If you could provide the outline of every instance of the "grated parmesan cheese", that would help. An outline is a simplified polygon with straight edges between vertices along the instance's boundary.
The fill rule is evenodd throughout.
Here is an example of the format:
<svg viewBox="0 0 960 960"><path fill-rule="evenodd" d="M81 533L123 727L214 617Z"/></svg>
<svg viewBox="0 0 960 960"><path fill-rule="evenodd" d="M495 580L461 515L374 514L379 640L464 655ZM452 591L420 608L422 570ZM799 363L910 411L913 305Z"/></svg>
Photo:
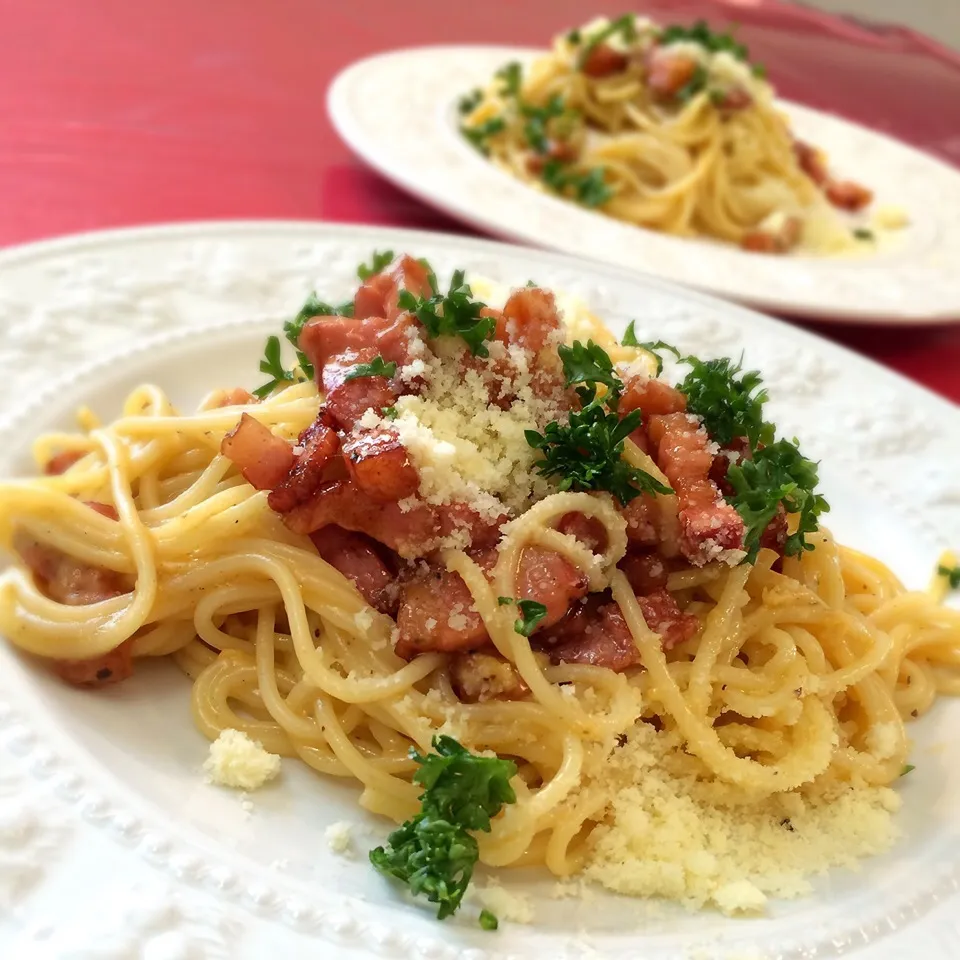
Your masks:
<svg viewBox="0 0 960 960"><path fill-rule="evenodd" d="M253 740L244 733L235 729L227 729L222 731L215 741L210 745L209 754L203 766L209 783L246 790L257 789L280 773L281 757L267 752L259 742Z"/></svg>
<svg viewBox="0 0 960 960"><path fill-rule="evenodd" d="M346 821L338 821L328 826L325 830L325 839L330 849L334 852L343 855L349 854L352 848L352 841L353 825Z"/></svg>
<svg viewBox="0 0 960 960"><path fill-rule="evenodd" d="M522 893L508 890L492 879L483 885L477 885L474 892L476 898L483 907L491 911L501 920L524 924L532 923L534 919L534 911L530 897Z"/></svg>
<svg viewBox="0 0 960 960"><path fill-rule="evenodd" d="M592 835L593 849L583 877L626 895L673 899L694 910L711 904L727 914L762 911L768 897L796 897L810 893L809 877L834 866L857 867L857 859L887 850L898 834L891 815L899 808L899 796L887 787L859 786L822 779L797 791L760 800L748 805L724 805L716 783L701 777L699 763L681 751L679 736L639 723L630 733L627 744L604 761L603 774L588 788L608 797L610 816Z"/></svg>

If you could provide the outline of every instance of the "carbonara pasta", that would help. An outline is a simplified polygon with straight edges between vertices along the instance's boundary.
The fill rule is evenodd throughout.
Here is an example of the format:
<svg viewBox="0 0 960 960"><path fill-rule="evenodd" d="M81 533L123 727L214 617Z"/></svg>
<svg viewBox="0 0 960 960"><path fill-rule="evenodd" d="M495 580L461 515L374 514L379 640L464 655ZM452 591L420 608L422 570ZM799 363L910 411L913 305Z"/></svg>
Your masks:
<svg viewBox="0 0 960 960"><path fill-rule="evenodd" d="M33 449L44 476L0 484L0 536L17 560L0 578L0 632L22 650L46 659L67 681L94 687L124 679L144 657L171 657L190 680L193 720L207 738L239 730L278 756L298 758L321 774L356 781L362 806L399 823L417 815L421 785L410 780L439 733L479 756L510 758L514 798L476 838L480 862L495 867L539 862L558 877L585 874L627 892L683 897L653 869L631 879L617 831L633 829L618 800L665 776L678 797L702 810L733 810L740 829L773 829L853 797L887 809L910 752L905 723L929 709L939 693L960 693L960 613L942 606L951 560L930 592L909 592L882 563L835 542L818 520L827 506L816 490L816 467L765 421L759 377L726 360L683 359L689 372L677 387L657 377L658 355L630 330L622 345L574 303L565 322L553 293L530 285L486 305L458 274L444 293L425 262L383 255L365 269L355 299L336 308L313 299L287 330L299 360L287 369L272 337L260 367L272 378L258 393L218 390L194 413L180 413L158 386L138 387L108 425L82 410L79 432L44 435ZM705 880L698 900L737 909L729 884Z"/></svg>
<svg viewBox="0 0 960 960"><path fill-rule="evenodd" d="M902 226L904 217L882 207L872 227L859 213L870 205L873 192L857 183L832 177L822 152L794 136L760 65L750 63L747 49L728 34L713 33L705 24L661 26L629 13L612 21L602 18L556 38L550 51L534 60L525 71L519 62L507 64L486 87L461 99L462 133L498 166L531 185L641 227L685 237L709 237L758 252L785 253L797 247L809 253L826 254L872 250L883 225Z"/></svg>

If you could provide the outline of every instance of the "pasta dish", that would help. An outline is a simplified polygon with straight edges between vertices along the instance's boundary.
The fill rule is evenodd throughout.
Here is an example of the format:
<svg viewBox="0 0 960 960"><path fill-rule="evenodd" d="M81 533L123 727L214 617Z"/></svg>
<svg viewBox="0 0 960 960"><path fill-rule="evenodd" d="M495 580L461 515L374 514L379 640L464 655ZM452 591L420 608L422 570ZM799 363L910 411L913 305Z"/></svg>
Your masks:
<svg viewBox="0 0 960 960"><path fill-rule="evenodd" d="M357 782L362 806L401 825L370 857L377 868L437 904L441 918L458 909L476 862L492 867L539 863L558 878L580 877L629 894L661 896L730 911L760 909L767 896L804 893L807 875L885 848L895 837L896 784L910 753L905 723L927 711L940 693L960 693L960 614L941 603L960 572L947 556L929 592L908 592L881 562L836 542L819 521L829 507L818 489L817 466L767 420L761 377L730 360L688 357L662 341L644 342L634 323L619 342L577 301L534 285L508 291L458 272L442 285L427 262L385 252L359 268L356 296L339 306L311 299L265 347L259 390L218 389L193 413L181 414L158 386L139 386L110 424L83 408L77 431L42 435L33 449L43 476L0 483L0 538L15 560L0 578L0 633L71 683L94 688L126 679L144 657L170 657L190 680L193 720L210 741L240 734L274 756L297 758L320 774Z"/></svg>
<svg viewBox="0 0 960 960"><path fill-rule="evenodd" d="M663 26L628 13L614 20L601 18L555 38L551 49L524 68L518 61L506 64L486 86L460 99L461 133L496 165L530 185L638 226L679 236L713 238L761 253L787 253L795 248L815 255L873 250L883 230L903 227L906 214L892 207L880 207L870 222L865 215L874 195L865 185L833 176L823 152L795 136L774 101L774 91L761 64L751 63L747 48L731 35L712 32L706 24Z"/></svg>

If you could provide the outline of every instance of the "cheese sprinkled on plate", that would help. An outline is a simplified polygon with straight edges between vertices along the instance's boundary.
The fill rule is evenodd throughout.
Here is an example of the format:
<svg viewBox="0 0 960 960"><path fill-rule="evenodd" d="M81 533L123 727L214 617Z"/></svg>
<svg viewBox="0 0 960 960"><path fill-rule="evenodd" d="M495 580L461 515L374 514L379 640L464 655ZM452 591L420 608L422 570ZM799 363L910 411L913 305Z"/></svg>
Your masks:
<svg viewBox="0 0 960 960"><path fill-rule="evenodd" d="M277 776L281 768L281 758L265 750L262 745L237 729L225 729L212 744L203 768L209 782L222 786L248 790L256 789Z"/></svg>

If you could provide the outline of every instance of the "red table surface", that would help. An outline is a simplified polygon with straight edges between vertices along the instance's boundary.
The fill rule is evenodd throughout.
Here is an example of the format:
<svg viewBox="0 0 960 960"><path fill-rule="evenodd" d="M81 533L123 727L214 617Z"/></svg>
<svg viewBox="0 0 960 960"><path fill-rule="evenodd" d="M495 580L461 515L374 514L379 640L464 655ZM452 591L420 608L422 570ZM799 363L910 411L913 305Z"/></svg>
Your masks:
<svg viewBox="0 0 960 960"><path fill-rule="evenodd" d="M164 221L215 218L286 218L377 223L462 232L466 229L397 190L356 161L331 128L325 109L325 90L336 73L356 58L395 47L444 42L543 44L554 32L612 10L589 0L380 0L137 0L32 0L28 3L3 2L0 41L0 244L12 244L77 231ZM875 29L772 0L653 0L636 6L662 20L683 21L706 15L714 25L738 23L741 36L784 95L888 131L960 166L960 57L908 31ZM960 328L884 330L823 325L820 330L955 400L960 400Z"/></svg>

